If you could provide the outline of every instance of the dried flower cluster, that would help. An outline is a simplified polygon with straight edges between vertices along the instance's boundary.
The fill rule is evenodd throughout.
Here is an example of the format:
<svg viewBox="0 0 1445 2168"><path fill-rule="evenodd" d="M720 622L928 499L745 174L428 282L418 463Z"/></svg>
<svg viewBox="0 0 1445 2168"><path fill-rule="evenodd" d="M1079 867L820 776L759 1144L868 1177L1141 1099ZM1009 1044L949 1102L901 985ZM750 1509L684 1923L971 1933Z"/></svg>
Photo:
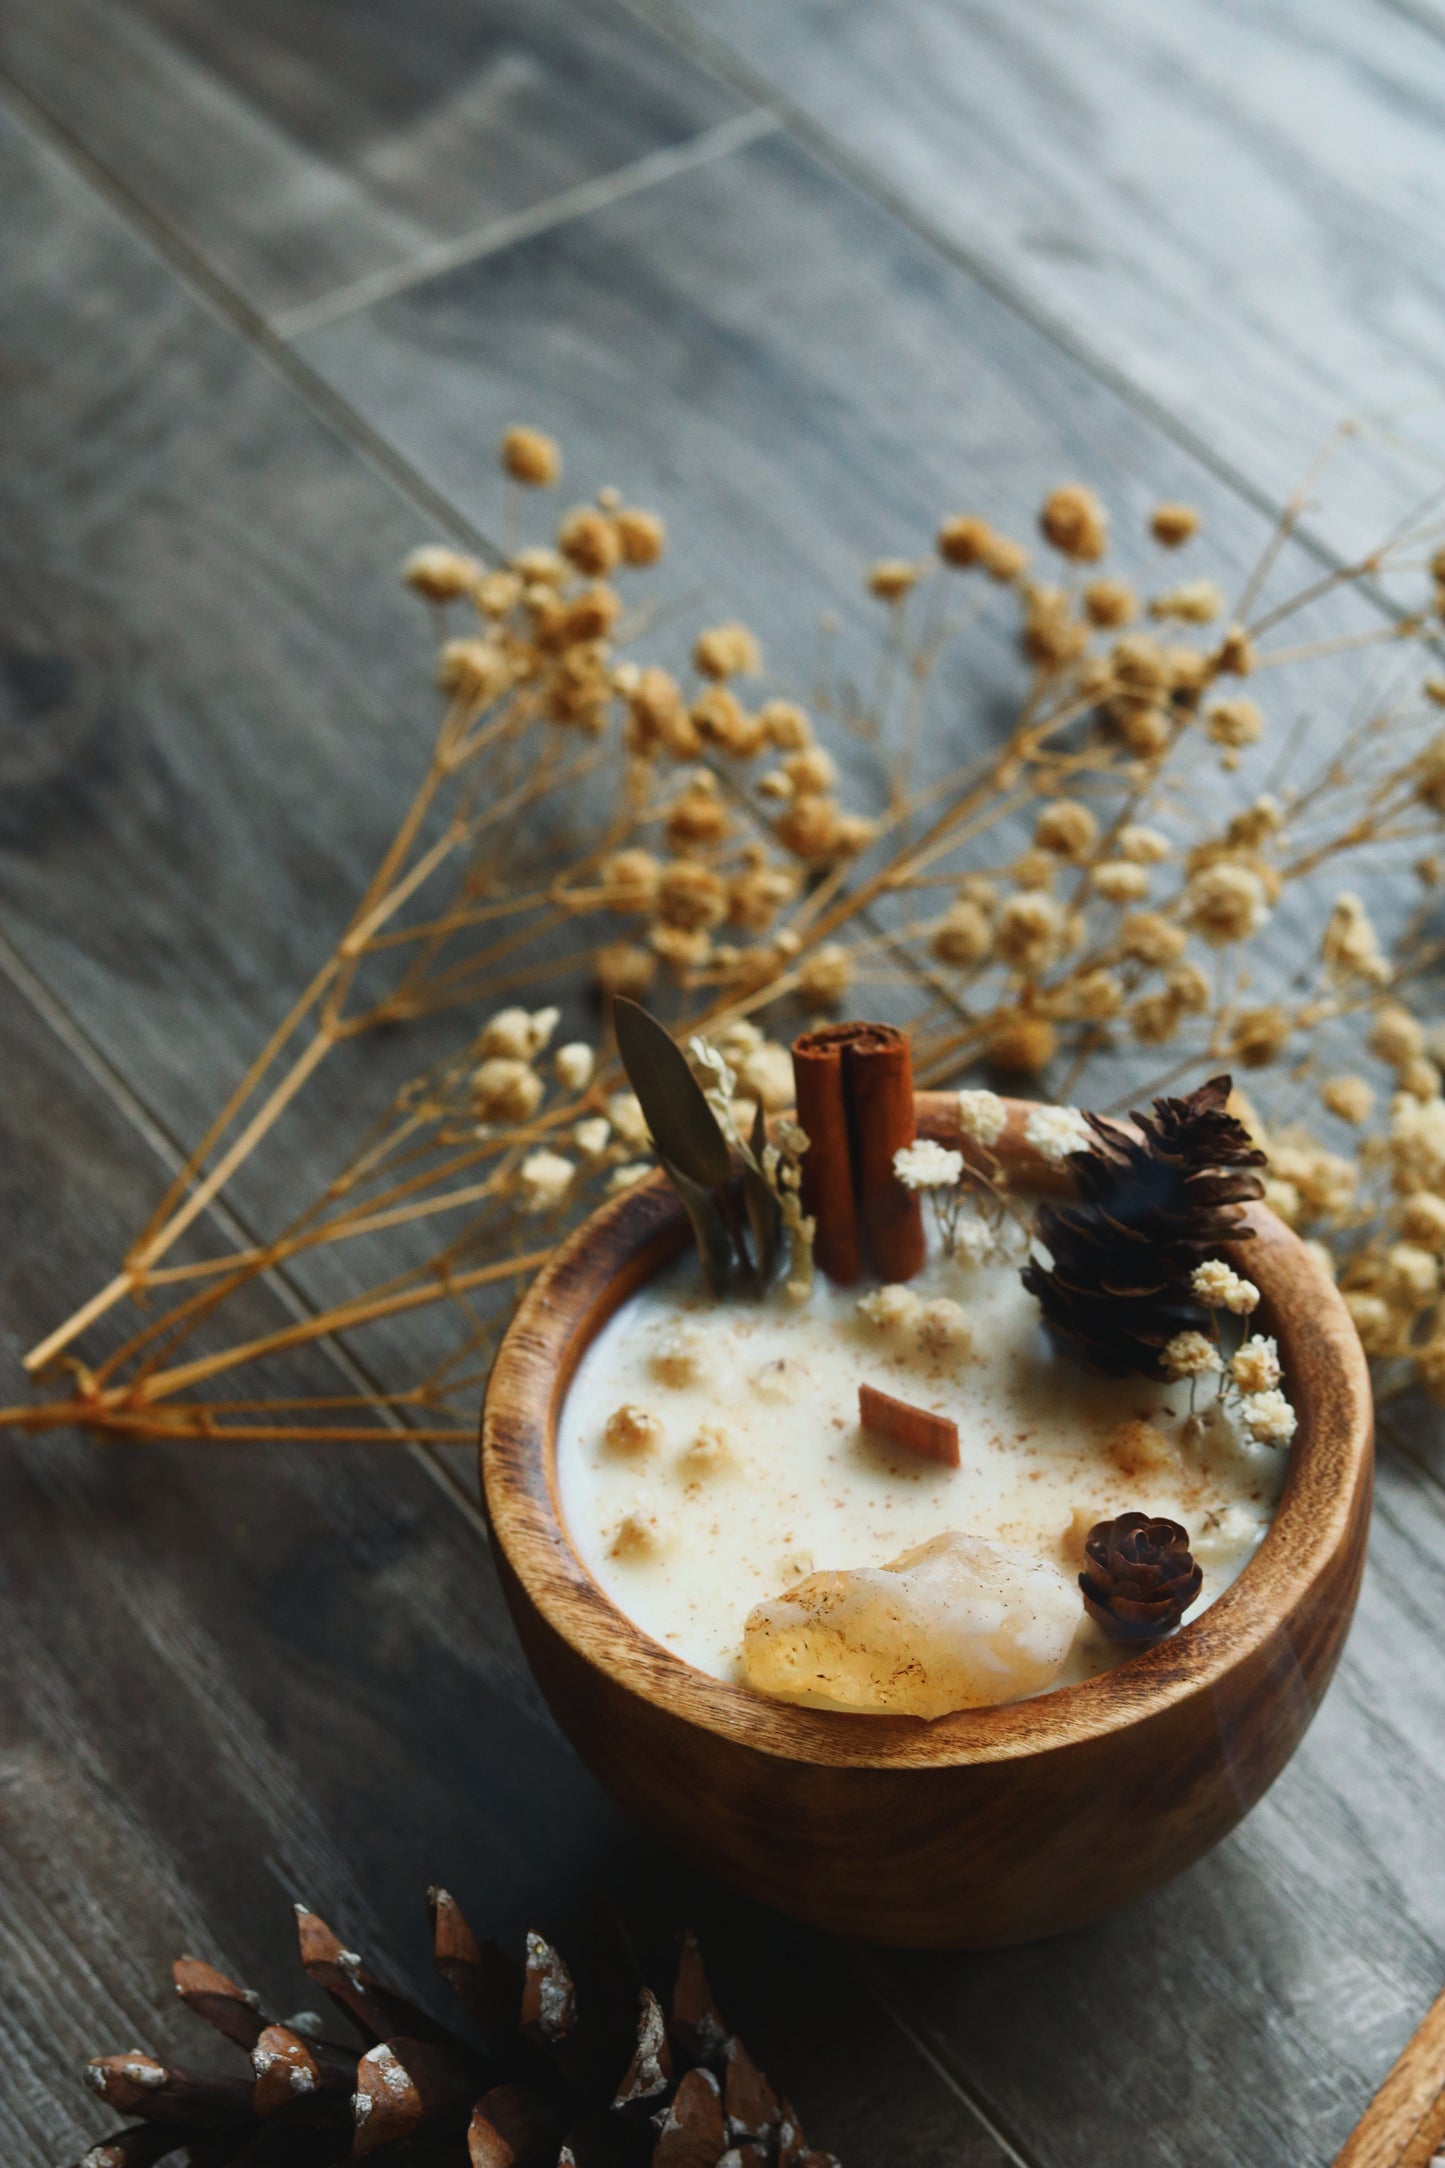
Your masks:
<svg viewBox="0 0 1445 2168"><path fill-rule="evenodd" d="M878 615L881 670L866 701L830 678L805 706L770 678L759 640L720 608L672 670L646 657L647 615L629 593L666 555L662 520L606 489L500 563L433 546L413 555L404 577L438 618L441 715L422 783L335 948L245 1076L107 1285L31 1354L31 1371L62 1389L5 1417L34 1428L76 1421L118 1435L465 1438L508 1301L578 1213L654 1165L648 1130L611 1047L612 998L643 995L680 1042L705 1041L703 1083L726 1098L740 1139L792 1098L786 1045L802 1026L856 1006L908 1023L922 1082L984 1078L964 1099L964 1134L986 1150L1001 1118L991 1084L1047 1099L1118 1100L1226 1066L1250 1079L1241 1115L1268 1156L1268 1202L1331 1256L1368 1348L1445 1401L1445 1035L1422 1022L1445 852L1445 682L1435 657L1445 603L1445 558L1424 515L1365 558L1274 601L1298 504L1237 596L1190 561L1208 545L1188 504L1159 505L1113 567L1119 529L1091 489L1053 490L1028 542L966 509L943 520L930 549L868 569L860 609ZM458 1019L447 1052L359 1120L314 1194L251 1246L230 1245L208 1210L274 1134L317 1069L354 1041L448 1011ZM956 691L972 637L995 640L1011 616L1022 660L1020 710L1003 741L953 767ZM266 1336L225 1336L229 1303L259 1277L284 1269L304 1291L311 1252L354 1263L353 1292ZM1285 673L1374 646L1391 658L1391 684L1351 729L1332 659L1302 723ZM352 1369L332 1395L268 1396L256 1367L343 1332ZM1361 592L1359 627L1291 640L1291 622L1389 577L1410 583L1409 614L1392 617ZM519 491L550 489L562 476L559 449L535 430L510 430L500 460ZM414 1376L398 1375L395 1338L369 1359L365 1330L418 1311L434 1322ZM789 1221L798 1275L806 1269L787 1142L758 1173ZM1036 1148L1066 1154L1076 1116L1038 1115ZM958 1210L952 1239L984 1244L988 1218ZM903 1171L932 1197L939 1168L926 1154Z"/></svg>

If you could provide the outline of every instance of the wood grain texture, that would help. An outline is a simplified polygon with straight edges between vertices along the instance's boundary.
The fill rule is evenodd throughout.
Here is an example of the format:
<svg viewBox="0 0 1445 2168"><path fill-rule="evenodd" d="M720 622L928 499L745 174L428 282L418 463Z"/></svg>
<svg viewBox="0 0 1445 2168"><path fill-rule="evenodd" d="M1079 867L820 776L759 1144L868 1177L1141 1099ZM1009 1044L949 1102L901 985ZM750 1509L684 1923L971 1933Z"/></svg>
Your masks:
<svg viewBox="0 0 1445 2168"><path fill-rule="evenodd" d="M454 1887L477 1921L515 1945L530 1924L584 1953L626 1935L654 1978L668 1977L670 1936L689 1920L704 1934L724 2007L797 2100L818 2141L900 2168L1003 2168L1003 2155L960 2099L840 1969L835 1952L682 1872L607 1804L545 1717L513 1640L485 1548L420 1463L404 1450L110 1450L56 1436L0 1452L0 2060L0 2154L8 2168L53 2168L113 2122L84 2091L79 2066L90 2052L141 2044L196 2062L206 2036L176 2005L168 1964L181 1951L202 1955L292 2009L312 1999L295 1963L291 1900L308 1899L352 1944L384 1955L433 2004L423 1890L432 1878ZM6 1090L0 1113L0 1369L13 1392L22 1349L67 1290L99 1270L157 1178L141 1141L2 978ZM289 1374L294 1390L319 1389L320 1359ZM252 1305L259 1330L277 1319L277 1306L261 1291Z"/></svg>
<svg viewBox="0 0 1445 2168"><path fill-rule="evenodd" d="M271 316L413 259L690 138L740 109L737 97L614 0L531 0L520 10L499 0L413 0L402 24L386 0L323 0L300 8L271 0L18 0L0 16L0 66L159 220L253 307Z"/></svg>
<svg viewBox="0 0 1445 2168"><path fill-rule="evenodd" d="M1388 415L1399 439L1347 458L1334 492L1316 493L1314 528L1341 550L1371 545L1392 520L1401 484L1424 494L1409 446L1424 444L1437 467L1445 439L1438 358L1445 322L1445 283L1437 242L1445 212L1445 40L1380 0L1186 0L1162 9L1142 0L1009 6L1008 0L903 0L883 11L864 0L643 0L658 19L698 25L755 95L770 86L919 219L1114 380L1128 383L1192 441L1278 504L1291 493L1328 433L1349 415Z"/></svg>
<svg viewBox="0 0 1445 2168"><path fill-rule="evenodd" d="M1445 2148L1445 1993L1441 1992L1337 2158L1333 2168L1430 2168L1438 2149Z"/></svg>
<svg viewBox="0 0 1445 2168"><path fill-rule="evenodd" d="M570 1544L556 1495L555 1434L568 1383L597 1330L679 1244L685 1217L661 1174L595 1214L539 1275L510 1326L490 1379L481 1435L486 1506L517 1627L554 1716L604 1783L671 1842L750 1894L835 1932L908 1947L976 1947L1038 1939L1091 1921L1192 1866L1260 1798L1294 1751L1330 1680L1353 1612L1369 1525L1373 1424L1366 1365L1340 1296L1298 1239L1262 1210L1247 1254L1301 1419L1284 1494L1267 1538L1243 1577L1180 1634L1081 1686L929 1721L797 1709L697 1671L625 1618L589 1575ZM1039 1159L1022 1138L1027 1109L1017 1102L996 1150L1017 1189L1038 1188ZM938 1093L919 1098L919 1133L958 1147L957 1099Z"/></svg>

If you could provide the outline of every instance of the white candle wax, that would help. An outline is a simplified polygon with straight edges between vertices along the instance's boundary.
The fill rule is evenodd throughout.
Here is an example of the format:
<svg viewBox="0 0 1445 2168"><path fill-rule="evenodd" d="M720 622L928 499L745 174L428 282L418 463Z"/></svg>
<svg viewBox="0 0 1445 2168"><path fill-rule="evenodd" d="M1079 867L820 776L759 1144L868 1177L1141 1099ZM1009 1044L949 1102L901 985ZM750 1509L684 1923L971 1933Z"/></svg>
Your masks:
<svg viewBox="0 0 1445 2168"><path fill-rule="evenodd" d="M1123 1511L1141 1510L1183 1523L1205 1578L1192 1617L1237 1577L1264 1535L1282 1487L1287 1455L1250 1439L1222 1410L1189 1422L1189 1387L1093 1377L1054 1352L1013 1265L932 1259L908 1291L918 1302L962 1305L972 1346L949 1339L956 1312L889 1325L859 1315L859 1294L817 1279L807 1303L708 1298L688 1255L620 1308L586 1353L565 1399L556 1438L559 1496L569 1536L586 1568L627 1616L679 1656L718 1678L743 1681L743 1625L751 1609L816 1570L884 1566L906 1550L950 1530L991 1539L1076 1577L1088 1528ZM858 1425L860 1382L955 1420L962 1465L949 1469L890 1446ZM1055 1686L1085 1679L1129 1654L1083 1617ZM1213 1404L1214 1380L1202 1381L1200 1410Z"/></svg>

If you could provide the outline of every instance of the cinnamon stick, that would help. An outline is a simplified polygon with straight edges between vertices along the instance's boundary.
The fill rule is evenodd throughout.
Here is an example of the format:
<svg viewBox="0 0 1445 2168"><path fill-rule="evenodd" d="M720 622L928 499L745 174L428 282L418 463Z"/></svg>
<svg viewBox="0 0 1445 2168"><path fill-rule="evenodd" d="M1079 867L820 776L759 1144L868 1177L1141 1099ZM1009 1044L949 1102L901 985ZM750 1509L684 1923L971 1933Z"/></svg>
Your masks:
<svg viewBox="0 0 1445 2168"><path fill-rule="evenodd" d="M892 1167L895 1153L915 1140L911 1049L906 1034L888 1025L850 1022L802 1034L792 1047L798 1119L810 1142L802 1164L802 1206L817 1222L814 1256L820 1268L838 1284L853 1285L865 1265L884 1282L905 1282L922 1268L926 1247L920 1200L897 1180Z"/></svg>
<svg viewBox="0 0 1445 2168"><path fill-rule="evenodd" d="M862 1426L899 1447L946 1466L960 1466L959 1436L956 1422L906 1402L865 1383L859 1383L859 1409Z"/></svg>

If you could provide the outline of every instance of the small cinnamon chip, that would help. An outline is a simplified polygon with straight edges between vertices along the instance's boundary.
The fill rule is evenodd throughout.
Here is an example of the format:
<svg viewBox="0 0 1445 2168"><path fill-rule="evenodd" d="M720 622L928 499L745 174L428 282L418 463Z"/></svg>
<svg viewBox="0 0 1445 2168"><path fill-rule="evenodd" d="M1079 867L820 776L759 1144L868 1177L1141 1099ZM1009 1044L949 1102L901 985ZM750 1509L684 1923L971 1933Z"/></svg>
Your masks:
<svg viewBox="0 0 1445 2168"><path fill-rule="evenodd" d="M960 1466L958 1428L954 1421L899 1399L863 1382L859 1387L859 1409L862 1426L899 1447L946 1466Z"/></svg>

